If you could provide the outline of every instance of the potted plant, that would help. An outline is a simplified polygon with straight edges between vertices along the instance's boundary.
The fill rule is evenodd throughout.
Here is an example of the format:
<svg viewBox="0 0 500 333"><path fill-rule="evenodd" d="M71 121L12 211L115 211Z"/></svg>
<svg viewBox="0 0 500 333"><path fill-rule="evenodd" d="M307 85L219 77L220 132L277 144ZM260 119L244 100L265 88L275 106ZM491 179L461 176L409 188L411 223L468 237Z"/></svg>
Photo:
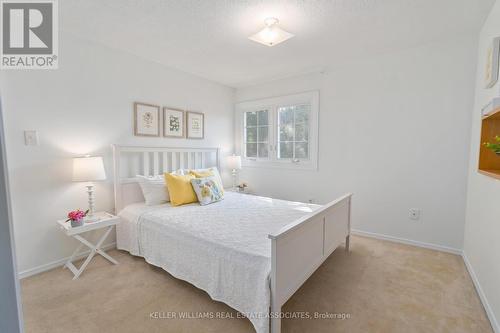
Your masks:
<svg viewBox="0 0 500 333"><path fill-rule="evenodd" d="M495 143L485 142L484 145L486 148L491 150L495 153L500 156L500 136L496 135L494 139L497 142Z"/></svg>
<svg viewBox="0 0 500 333"><path fill-rule="evenodd" d="M75 227L82 226L84 217L86 216L89 211L90 210L85 211L85 212L78 209L79 210L69 212L67 216L68 218L66 221L66 222L71 221L71 227Z"/></svg>
<svg viewBox="0 0 500 333"><path fill-rule="evenodd" d="M245 182L243 182L238 185L237 186L239 192L244 192L246 188L247 186L248 188L248 184Z"/></svg>

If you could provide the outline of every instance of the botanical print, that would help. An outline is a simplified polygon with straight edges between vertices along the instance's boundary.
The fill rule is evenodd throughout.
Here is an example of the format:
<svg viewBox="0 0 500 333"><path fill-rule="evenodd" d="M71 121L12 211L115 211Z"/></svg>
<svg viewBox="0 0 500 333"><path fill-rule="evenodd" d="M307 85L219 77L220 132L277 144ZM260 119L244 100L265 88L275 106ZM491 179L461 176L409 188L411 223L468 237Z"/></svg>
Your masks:
<svg viewBox="0 0 500 333"><path fill-rule="evenodd" d="M146 112L145 114L144 112L143 118L142 116L144 124L142 125L148 128L151 128L153 124L153 114L150 112Z"/></svg>
<svg viewBox="0 0 500 333"><path fill-rule="evenodd" d="M170 115L169 118L169 130L172 132L178 132L180 129L180 122L179 117L172 115Z"/></svg>
<svg viewBox="0 0 500 333"><path fill-rule="evenodd" d="M193 131L193 132L197 132L200 131L201 128L200 119L194 118L192 119L191 128Z"/></svg>
<svg viewBox="0 0 500 333"><path fill-rule="evenodd" d="M138 136L160 136L160 125L159 120L160 112L160 108L159 106L135 102L134 105L134 134Z"/></svg>
<svg viewBox="0 0 500 333"><path fill-rule="evenodd" d="M172 109L164 107L163 111L164 127L164 136L169 137L184 137L184 111L180 110Z"/></svg>
<svg viewBox="0 0 500 333"><path fill-rule="evenodd" d="M187 136L188 138L197 139L203 139L204 137L204 114L195 112L187 112Z"/></svg>

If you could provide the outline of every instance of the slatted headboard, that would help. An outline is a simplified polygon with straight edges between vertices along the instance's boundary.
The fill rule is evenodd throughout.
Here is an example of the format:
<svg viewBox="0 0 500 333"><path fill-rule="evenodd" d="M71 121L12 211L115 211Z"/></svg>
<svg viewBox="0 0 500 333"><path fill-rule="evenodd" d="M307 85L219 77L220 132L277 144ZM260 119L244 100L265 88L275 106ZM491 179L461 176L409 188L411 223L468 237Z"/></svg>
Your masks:
<svg viewBox="0 0 500 333"><path fill-rule="evenodd" d="M166 172L171 172L180 169L190 169L211 167L216 166L220 169L220 153L219 148L184 148L131 146L112 145L113 151L114 183L115 211L117 213L121 211L124 207L130 204L145 201L136 179L135 175L144 175L149 176L162 174Z"/></svg>

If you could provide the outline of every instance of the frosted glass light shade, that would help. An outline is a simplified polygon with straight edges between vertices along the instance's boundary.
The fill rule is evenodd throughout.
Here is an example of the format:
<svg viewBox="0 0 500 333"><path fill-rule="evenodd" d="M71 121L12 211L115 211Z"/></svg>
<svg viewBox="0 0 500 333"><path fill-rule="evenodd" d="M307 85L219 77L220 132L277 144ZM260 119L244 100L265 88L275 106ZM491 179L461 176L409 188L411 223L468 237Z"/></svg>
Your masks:
<svg viewBox="0 0 500 333"><path fill-rule="evenodd" d="M260 31L253 35L248 37L249 39L254 41L271 47L278 44L283 42L295 36L294 35L282 29L277 25L279 21L275 18L269 18L265 20L266 27Z"/></svg>
<svg viewBox="0 0 500 333"><path fill-rule="evenodd" d="M232 170L237 170L241 169L241 156L237 156L233 155L232 156L228 156L227 163L228 168Z"/></svg>
<svg viewBox="0 0 500 333"><path fill-rule="evenodd" d="M105 180L106 176L102 157L96 156L98 157L82 157L73 159L73 174L72 181L92 181Z"/></svg>

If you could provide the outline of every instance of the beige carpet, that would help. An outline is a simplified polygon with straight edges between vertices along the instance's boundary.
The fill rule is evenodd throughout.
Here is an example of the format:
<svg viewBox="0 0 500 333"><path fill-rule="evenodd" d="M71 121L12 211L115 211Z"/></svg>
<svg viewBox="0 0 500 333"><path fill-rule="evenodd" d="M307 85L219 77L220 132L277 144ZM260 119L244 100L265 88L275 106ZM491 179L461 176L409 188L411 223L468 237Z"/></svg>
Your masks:
<svg viewBox="0 0 500 333"><path fill-rule="evenodd" d="M315 312L331 315L326 319L283 319L283 332L454 332L493 332L461 258L454 255L388 242L353 236L351 253L346 254L341 247L330 257L287 303L283 310L295 314L299 311L306 311L313 317ZM161 269L153 267L140 258L133 257L125 252L115 250L109 253L121 262L115 267L100 257L96 258L77 281L71 280L71 272L59 268L22 280L23 302L26 332L232 332L254 332L253 327L247 319L237 318L237 312L222 303L213 301L206 293L185 282L176 279ZM196 316L201 312L236 317L232 319L166 319L172 313L178 314L184 311ZM350 318L330 318L342 313Z"/></svg>

